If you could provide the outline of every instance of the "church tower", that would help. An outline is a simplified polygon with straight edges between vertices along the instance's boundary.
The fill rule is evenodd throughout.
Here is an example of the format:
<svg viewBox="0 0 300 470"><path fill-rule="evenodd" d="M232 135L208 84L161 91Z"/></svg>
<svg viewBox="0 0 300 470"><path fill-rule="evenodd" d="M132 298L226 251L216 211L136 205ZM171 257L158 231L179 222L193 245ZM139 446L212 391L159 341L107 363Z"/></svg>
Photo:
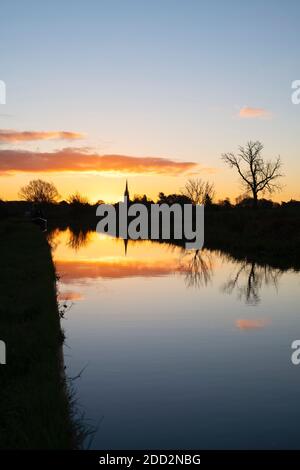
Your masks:
<svg viewBox="0 0 300 470"><path fill-rule="evenodd" d="M126 179L126 184L124 194L124 202L125 200L125 196L127 199L127 205L130 201L130 198L128 186L128 182Z"/></svg>

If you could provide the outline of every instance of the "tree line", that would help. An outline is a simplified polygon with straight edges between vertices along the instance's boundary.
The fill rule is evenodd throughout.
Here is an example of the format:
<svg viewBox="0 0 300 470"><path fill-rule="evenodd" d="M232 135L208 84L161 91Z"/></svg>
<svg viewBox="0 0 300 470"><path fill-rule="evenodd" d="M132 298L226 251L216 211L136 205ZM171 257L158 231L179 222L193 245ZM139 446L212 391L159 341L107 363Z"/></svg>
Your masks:
<svg viewBox="0 0 300 470"><path fill-rule="evenodd" d="M237 153L224 153L221 158L228 166L236 171L244 191L243 195L236 199L236 205L248 207L269 206L275 203L264 198L259 200L259 195L272 195L273 193L282 189L280 181L283 175L281 171L282 165L280 156L273 161L269 161L264 158L262 154L263 150L263 144L258 141L253 142L251 141L244 146L240 146ZM187 204L185 203L198 204L203 204L207 207L215 205L227 208L232 206L228 197L217 204L214 202L215 196L215 188L214 183L198 178L188 180L183 188L177 193L166 195L162 192L159 193L157 203L165 203L170 205L174 203ZM20 190L19 195L22 200L38 204L53 204L58 202L60 198L58 190L52 183L37 179L30 182ZM84 206L90 205L88 198L82 195L78 191L67 198L67 203L73 207L78 209ZM137 202L145 204L150 204L154 202L145 195L135 195L132 202ZM95 205L103 204L103 201L98 201Z"/></svg>

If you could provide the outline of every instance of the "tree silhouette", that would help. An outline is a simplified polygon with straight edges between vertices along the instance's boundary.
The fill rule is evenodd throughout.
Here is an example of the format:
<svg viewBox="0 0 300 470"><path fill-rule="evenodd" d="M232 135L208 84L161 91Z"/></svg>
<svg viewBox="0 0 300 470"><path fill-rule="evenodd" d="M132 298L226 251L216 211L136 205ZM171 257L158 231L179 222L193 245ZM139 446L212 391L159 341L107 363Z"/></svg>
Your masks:
<svg viewBox="0 0 300 470"><path fill-rule="evenodd" d="M74 250L77 251L81 248L88 245L90 241L91 235L91 231L87 228L74 225L70 226L69 227L69 239L67 243L68 246Z"/></svg>
<svg viewBox="0 0 300 470"><path fill-rule="evenodd" d="M264 160L261 154L263 149L263 145L260 141L253 142L249 141L245 147L239 146L239 154L229 153L222 154L222 159L232 168L236 168L246 192L252 194L254 207L257 207L258 195L259 192L267 192L270 194L281 189L278 179L283 176L280 171L282 164L279 156L274 162Z"/></svg>
<svg viewBox="0 0 300 470"><path fill-rule="evenodd" d="M185 185L185 186L181 191L182 194L190 199L194 205L201 204L207 205L211 204L215 194L214 184L207 181L203 181L203 180L199 178L197 179L189 179Z"/></svg>
<svg viewBox="0 0 300 470"><path fill-rule="evenodd" d="M19 193L19 197L29 202L37 203L41 204L46 203L46 204L53 203L57 202L60 196L55 186L51 183L39 179L30 181L28 185L22 187Z"/></svg>
<svg viewBox="0 0 300 470"><path fill-rule="evenodd" d="M88 198L82 195L78 192L78 191L71 195L67 198L67 202L71 205L76 206L80 206L89 204Z"/></svg>
<svg viewBox="0 0 300 470"><path fill-rule="evenodd" d="M192 204L192 203L191 199L187 196L181 193L182 194L171 194L167 195L162 192L160 192L158 196L157 204L163 204L172 205L176 203L181 205L188 204Z"/></svg>
<svg viewBox="0 0 300 470"><path fill-rule="evenodd" d="M246 304L256 306L260 301L260 291L264 285L273 285L277 290L278 286L278 280L282 273L281 269L276 269L266 265L262 266L257 265L257 263L244 261L240 265L233 277L228 280L222 287L223 292L231 294L235 291L237 294L239 300L244 300ZM245 279L241 283L241 278Z"/></svg>
<svg viewBox="0 0 300 470"><path fill-rule="evenodd" d="M181 263L181 269L185 274L185 280L187 287L194 287L199 288L207 285L211 281L213 270L213 266L212 257L210 252L206 250L196 250L192 251L184 251Z"/></svg>

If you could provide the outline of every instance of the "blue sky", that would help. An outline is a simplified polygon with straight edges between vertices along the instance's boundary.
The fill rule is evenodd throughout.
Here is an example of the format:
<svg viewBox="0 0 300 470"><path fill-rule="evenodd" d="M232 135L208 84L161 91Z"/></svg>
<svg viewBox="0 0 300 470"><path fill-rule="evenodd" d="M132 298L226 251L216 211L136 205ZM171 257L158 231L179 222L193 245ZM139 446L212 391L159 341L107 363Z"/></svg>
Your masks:
<svg viewBox="0 0 300 470"><path fill-rule="evenodd" d="M87 137L80 145L91 147L101 154L113 154L160 157L197 162L204 168L200 177L214 179L219 196L239 194L238 180L220 161L220 153L233 150L248 140L261 140L265 145L266 156L283 156L286 174L284 198L300 198L297 177L299 173L298 143L300 107L291 104L291 82L300 78L298 44L299 34L300 2L257 1L247 2L229 1L164 1L101 0L80 2L1 1L0 58L0 78L7 84L7 104L0 107L0 129L32 130L39 131L63 130L86 133ZM146 175L131 178L136 191L176 190L183 182L183 177ZM93 198L98 183L111 198L116 197L123 180L100 175L83 176L75 179L79 190L92 186ZM37 150L51 150L63 147L63 143L49 141L25 143L22 147ZM267 110L268 118L240 118L239 111L245 106ZM53 175L52 179L70 189L72 185L71 175ZM0 176L0 186L9 192L11 176ZM26 177L16 174L16 186ZM206 167L216 169L214 174L205 174Z"/></svg>

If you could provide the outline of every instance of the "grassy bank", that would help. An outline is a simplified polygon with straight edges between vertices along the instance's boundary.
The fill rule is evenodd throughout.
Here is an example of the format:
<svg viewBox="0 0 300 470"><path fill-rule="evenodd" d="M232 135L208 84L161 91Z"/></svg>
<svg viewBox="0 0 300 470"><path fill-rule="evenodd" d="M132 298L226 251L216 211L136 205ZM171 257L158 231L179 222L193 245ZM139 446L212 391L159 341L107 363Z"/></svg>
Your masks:
<svg viewBox="0 0 300 470"><path fill-rule="evenodd" d="M33 224L15 221L5 221L0 223L0 252L1 266L0 275L1 291L0 314L0 339L6 342L7 356L7 364L0 366L1 381L0 396L0 449L66 449L76 446L74 427L71 420L70 403L66 390L61 366L60 353L63 340L56 298L55 272L49 247L42 232Z"/></svg>
<svg viewBox="0 0 300 470"><path fill-rule="evenodd" d="M256 211L250 210L207 211L205 215L205 246L208 248L222 250L239 259L246 259L257 262L270 264L272 266L284 269L292 268L300 269L300 211L298 210L280 208L275 210L260 210Z"/></svg>

